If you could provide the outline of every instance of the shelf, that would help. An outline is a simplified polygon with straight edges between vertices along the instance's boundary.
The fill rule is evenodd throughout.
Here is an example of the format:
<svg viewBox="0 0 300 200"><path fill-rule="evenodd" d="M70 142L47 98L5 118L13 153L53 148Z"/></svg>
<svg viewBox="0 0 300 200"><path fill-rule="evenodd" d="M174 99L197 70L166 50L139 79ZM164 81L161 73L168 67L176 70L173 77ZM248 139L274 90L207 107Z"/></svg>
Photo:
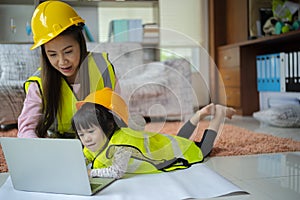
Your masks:
<svg viewBox="0 0 300 200"><path fill-rule="evenodd" d="M220 46L220 48L229 47L240 46L246 46L255 45L253 46L261 45L265 45L272 44L272 45L285 42L288 41L294 43L296 43L296 41L300 41L300 30L295 30L297 31L293 31L286 33L285 33L278 35L267 36L260 38L237 43L224 45ZM299 42L297 45L299 46Z"/></svg>

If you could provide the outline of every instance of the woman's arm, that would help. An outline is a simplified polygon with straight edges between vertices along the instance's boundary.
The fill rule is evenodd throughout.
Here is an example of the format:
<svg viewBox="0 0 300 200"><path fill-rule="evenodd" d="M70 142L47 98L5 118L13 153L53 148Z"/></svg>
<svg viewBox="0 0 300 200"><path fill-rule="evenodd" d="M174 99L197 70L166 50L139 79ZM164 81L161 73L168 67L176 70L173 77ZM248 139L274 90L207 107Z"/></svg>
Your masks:
<svg viewBox="0 0 300 200"><path fill-rule="evenodd" d="M123 176L127 169L127 166L132 153L132 152L127 149L129 148L123 147L118 147L115 153L113 159L113 165L107 168L91 169L91 171L89 173L91 177L106 177L119 179L120 178Z"/></svg>
<svg viewBox="0 0 300 200"><path fill-rule="evenodd" d="M37 83L31 83L28 88L28 92L24 101L23 108L21 113L18 118L18 137L32 138L37 136L35 132L35 129L38 123L39 118L42 114L42 101Z"/></svg>

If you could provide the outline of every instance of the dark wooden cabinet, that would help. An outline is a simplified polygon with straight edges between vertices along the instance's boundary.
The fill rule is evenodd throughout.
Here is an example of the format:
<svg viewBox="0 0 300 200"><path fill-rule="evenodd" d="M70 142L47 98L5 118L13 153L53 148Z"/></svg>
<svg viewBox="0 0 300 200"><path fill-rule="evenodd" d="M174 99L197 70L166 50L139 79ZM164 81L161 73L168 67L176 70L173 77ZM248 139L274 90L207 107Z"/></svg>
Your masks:
<svg viewBox="0 0 300 200"><path fill-rule="evenodd" d="M240 95L241 86L240 77L240 60L239 53L240 55L240 50L238 46L233 46L235 47L222 47L218 48L218 58L217 56L218 64L218 70L221 77L218 82L219 97L219 101L223 104L224 104L238 108L241 106Z"/></svg>
<svg viewBox="0 0 300 200"><path fill-rule="evenodd" d="M210 37L210 47L209 51L211 56L215 62L218 70L210 70L210 85L213 99L220 103L235 107L240 115L250 115L259 110L259 94L257 90L256 75L256 56L262 54L295 51L300 51L300 30L296 31L292 31L284 34L263 37L258 39L248 40L248 0L210 0L209 8L210 12L210 21L209 25Z"/></svg>

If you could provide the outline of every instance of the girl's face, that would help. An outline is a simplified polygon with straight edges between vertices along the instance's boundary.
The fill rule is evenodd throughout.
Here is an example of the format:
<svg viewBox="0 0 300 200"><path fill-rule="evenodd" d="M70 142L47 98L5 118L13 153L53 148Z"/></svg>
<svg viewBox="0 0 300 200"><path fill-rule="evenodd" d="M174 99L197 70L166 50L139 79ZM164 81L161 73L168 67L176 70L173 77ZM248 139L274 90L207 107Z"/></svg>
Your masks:
<svg viewBox="0 0 300 200"><path fill-rule="evenodd" d="M81 129L79 126L78 134L81 141L84 146L93 152L97 152L104 146L107 141L107 138L101 127L93 124L92 126L91 126L87 129Z"/></svg>
<svg viewBox="0 0 300 200"><path fill-rule="evenodd" d="M66 77L69 83L72 84L74 83L76 77L76 73L79 67L80 61L80 46L78 42L70 35L60 35L48 42L44 45L46 54L49 60L53 67Z"/></svg>

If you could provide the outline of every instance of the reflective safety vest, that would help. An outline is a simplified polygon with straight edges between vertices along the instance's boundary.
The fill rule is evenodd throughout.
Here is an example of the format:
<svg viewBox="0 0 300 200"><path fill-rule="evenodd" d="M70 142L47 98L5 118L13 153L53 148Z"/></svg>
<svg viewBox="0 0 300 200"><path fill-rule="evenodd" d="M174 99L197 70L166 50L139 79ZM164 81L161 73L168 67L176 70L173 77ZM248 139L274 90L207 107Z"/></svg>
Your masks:
<svg viewBox="0 0 300 200"><path fill-rule="evenodd" d="M95 92L93 91L99 90L105 87L109 87L114 89L116 80L114 70L112 64L109 62L107 53L96 54L89 53L88 58L88 66L90 82L90 92ZM75 105L78 100L76 96L64 78L62 78L62 87L61 91L62 95L61 101L59 107L60 112L57 115L55 123L50 128L53 132L61 134L68 133L74 133L71 126L71 120L73 116L76 111L76 107ZM42 83L41 76L41 72L39 68L30 78L29 76L28 80L24 84L24 88L26 93L28 92L28 88L31 82L35 82L38 84L40 91L41 95L43 95Z"/></svg>
<svg viewBox="0 0 300 200"><path fill-rule="evenodd" d="M103 151L97 154L85 147L83 151L88 163L92 163L92 168L96 169L99 168L106 168L111 166L113 162L113 156L116 148L121 146L127 148L132 152L126 173L155 173L165 171L170 171L178 169L184 169L189 167L193 164L203 162L203 157L201 149L192 141L178 136L142 131L136 131L129 128L121 128L115 132Z"/></svg>

